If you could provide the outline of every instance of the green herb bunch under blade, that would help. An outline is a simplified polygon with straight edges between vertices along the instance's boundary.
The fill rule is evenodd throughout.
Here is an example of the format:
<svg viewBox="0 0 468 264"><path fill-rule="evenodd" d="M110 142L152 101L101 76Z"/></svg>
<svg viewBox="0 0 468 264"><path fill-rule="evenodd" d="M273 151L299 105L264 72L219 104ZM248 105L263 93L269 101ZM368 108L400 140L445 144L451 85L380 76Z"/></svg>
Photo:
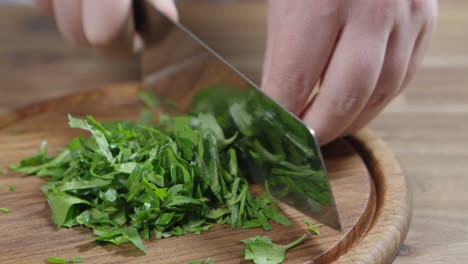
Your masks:
<svg viewBox="0 0 468 264"><path fill-rule="evenodd" d="M50 177L42 188L51 209L53 222L60 227L69 227L83 225L93 229L97 241L110 242L116 244L131 242L139 249L145 251L141 238L148 240L152 237L161 238L190 233L199 233L210 229L213 223L227 224L234 228L245 228L262 227L267 230L272 228L269 221L273 220L285 225L291 225L283 214L278 213L268 192L265 197L253 197L243 171L239 167L238 161L239 151L234 145L238 138L238 132L225 139L224 130L213 115L200 113L196 115L165 117L161 127L147 126L125 122L100 123L90 116L85 120L69 117L70 127L89 131L92 135L87 138L81 136L74 139L55 157L47 157L46 144L42 144L37 155L23 160L10 167L15 171L23 173Z"/></svg>
<svg viewBox="0 0 468 264"><path fill-rule="evenodd" d="M214 116L223 129L224 133L229 136L239 134L234 146L239 155L239 162L248 172L251 180L261 182L268 181L275 197L293 204L297 208L319 212L322 205L331 205L331 194L321 162L320 154L314 150L315 143L309 129L297 122L294 117L256 89L241 90L220 85L208 88L196 95L193 104L193 110L197 113L201 112L210 113Z"/></svg>

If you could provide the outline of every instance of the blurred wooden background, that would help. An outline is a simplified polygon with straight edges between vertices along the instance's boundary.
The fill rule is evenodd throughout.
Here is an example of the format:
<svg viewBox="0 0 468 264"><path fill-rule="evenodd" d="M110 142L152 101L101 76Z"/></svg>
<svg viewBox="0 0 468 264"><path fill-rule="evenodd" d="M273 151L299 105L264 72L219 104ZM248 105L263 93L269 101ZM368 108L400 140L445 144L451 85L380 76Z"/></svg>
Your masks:
<svg viewBox="0 0 468 264"><path fill-rule="evenodd" d="M468 258L468 18L468 0L440 0L439 24L429 52L415 79L405 93L398 98L370 125L389 145L400 159L412 185L414 197L414 213L412 225L404 246L394 263L465 263ZM37 10L26 7L0 6L0 114L26 104L71 93L83 89L91 89L107 83L134 80L137 76L135 60L110 59L98 56L93 52L73 49L62 41L55 30L51 21L41 16ZM223 23L214 24L206 22L207 16L194 9L193 17L187 17L193 28L204 32L202 37L254 79L258 80L262 56L262 47L264 10L253 2L252 7L247 13L230 6L228 12L210 12L210 19L223 19ZM221 34L218 28L234 26L230 28L229 35ZM239 41L233 42L228 39L233 37ZM195 8L207 8L201 4ZM229 3L218 8L227 8Z"/></svg>
<svg viewBox="0 0 468 264"><path fill-rule="evenodd" d="M412 225L404 247L395 263L466 263L468 258L468 80L468 17L466 11L468 7L468 1L460 0L439 0L440 10L438 26L429 51L420 70L406 92L387 109L370 127L379 133L395 152L407 173L413 189L414 211Z"/></svg>

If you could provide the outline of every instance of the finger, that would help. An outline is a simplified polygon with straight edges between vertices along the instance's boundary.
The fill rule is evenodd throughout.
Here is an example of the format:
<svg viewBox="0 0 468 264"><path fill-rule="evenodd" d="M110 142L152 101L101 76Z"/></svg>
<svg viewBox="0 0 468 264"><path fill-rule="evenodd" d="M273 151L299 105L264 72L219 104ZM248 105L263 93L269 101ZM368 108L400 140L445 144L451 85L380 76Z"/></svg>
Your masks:
<svg viewBox="0 0 468 264"><path fill-rule="evenodd" d="M55 16L55 20L59 30L66 40L75 45L82 45L87 46L88 42L85 36L82 23L82 1L80 0L53 0L53 8Z"/></svg>
<svg viewBox="0 0 468 264"><path fill-rule="evenodd" d="M318 138L320 144L326 144L341 134L352 122L363 109L374 89L381 71L389 33L387 30L369 30L367 26L359 23L349 23L344 29L321 84L320 91L313 102L310 107L305 113L303 117L304 121L314 129Z"/></svg>
<svg viewBox="0 0 468 264"><path fill-rule="evenodd" d="M82 16L84 33L90 45L99 49L105 52L115 54L128 53L132 53L134 29L131 22L132 14L131 0L82 0L83 8L83 12Z"/></svg>
<svg viewBox="0 0 468 264"><path fill-rule="evenodd" d="M418 36L418 38L414 45L413 54L411 58L405 78L402 85L398 91L397 94L401 93L413 78L417 69L422 63L424 56L428 50L432 33L432 29L425 27Z"/></svg>
<svg viewBox="0 0 468 264"><path fill-rule="evenodd" d="M390 101L404 89L412 78L416 69L420 64L429 45L430 36L433 29L433 21L436 21L435 17L437 14L437 1L429 0L430 1L413 2L409 3L411 12L408 17L411 18L408 25L401 25L400 28L414 28L415 31L408 31L404 34L402 30L396 30L390 38L389 45L381 75L375 91L366 107L362 112L359 117L347 131L342 135L348 135L357 131L363 127L378 115ZM410 39L405 43L404 39ZM402 75L398 74L403 70ZM412 39L411 36L417 36Z"/></svg>
<svg viewBox="0 0 468 264"><path fill-rule="evenodd" d="M271 0L269 4L268 27L268 37L263 74L262 89L292 112L298 114L304 109L307 100L312 90L322 74L330 56L340 30L340 23L337 17L338 8L332 6L316 7L315 1L303 0L292 2L281 0Z"/></svg>
<svg viewBox="0 0 468 264"><path fill-rule="evenodd" d="M52 0L35 0L36 5L46 14L50 16L52 16L54 15L53 8Z"/></svg>
<svg viewBox="0 0 468 264"><path fill-rule="evenodd" d="M391 34L388 42L382 70L376 86L368 102L359 115L353 122L351 126L344 131L343 136L356 132L378 115L383 109L394 97L402 85L408 66L411 56L413 44L416 41L407 35L416 35L415 33L402 30L396 28Z"/></svg>

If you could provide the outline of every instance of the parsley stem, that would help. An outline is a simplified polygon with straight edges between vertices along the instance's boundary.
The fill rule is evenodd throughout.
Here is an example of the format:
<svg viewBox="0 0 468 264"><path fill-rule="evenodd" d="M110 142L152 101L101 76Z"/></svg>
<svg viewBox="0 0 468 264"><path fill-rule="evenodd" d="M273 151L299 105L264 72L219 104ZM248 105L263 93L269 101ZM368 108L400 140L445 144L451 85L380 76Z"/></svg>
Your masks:
<svg viewBox="0 0 468 264"><path fill-rule="evenodd" d="M288 250L300 244L306 239L307 235L305 233L304 235L300 237L300 238L293 242L287 245L286 246L286 247Z"/></svg>

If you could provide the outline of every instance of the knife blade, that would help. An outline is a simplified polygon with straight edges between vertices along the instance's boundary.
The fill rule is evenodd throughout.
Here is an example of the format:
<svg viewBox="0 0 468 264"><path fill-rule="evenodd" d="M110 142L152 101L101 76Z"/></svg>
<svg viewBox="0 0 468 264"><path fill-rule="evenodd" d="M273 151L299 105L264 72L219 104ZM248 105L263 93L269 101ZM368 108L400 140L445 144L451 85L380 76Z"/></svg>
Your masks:
<svg viewBox="0 0 468 264"><path fill-rule="evenodd" d="M190 112L211 112L217 116L221 115L227 117L239 130L244 135L253 140L252 149L264 156L262 161L252 154L246 165L250 180L263 185L267 180L273 196L318 221L335 229L341 229L338 212L333 196L321 151L313 130L309 128L300 120L261 91L257 86L210 48L192 32L184 26L184 12L189 12L183 6L186 1L176 1L180 21L174 22L156 9L149 0L133 0L134 27L145 43L140 55L141 84L143 89L154 91L163 102L160 107L161 112L172 114L182 114ZM199 102L202 94L204 98L211 96L208 102Z"/></svg>

